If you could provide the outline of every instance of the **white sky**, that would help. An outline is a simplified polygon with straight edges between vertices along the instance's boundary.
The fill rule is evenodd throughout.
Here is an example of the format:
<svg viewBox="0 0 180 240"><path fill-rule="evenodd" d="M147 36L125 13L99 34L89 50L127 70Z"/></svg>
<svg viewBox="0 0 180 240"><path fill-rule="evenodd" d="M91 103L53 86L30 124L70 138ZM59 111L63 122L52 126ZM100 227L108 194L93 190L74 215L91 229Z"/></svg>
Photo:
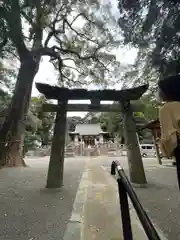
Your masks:
<svg viewBox="0 0 180 240"><path fill-rule="evenodd" d="M40 68L35 78L34 84L33 85L32 96L38 96L39 94L39 93L35 86L35 82L41 82L45 83L52 84L52 85L57 84L55 73L53 65L49 62L49 57L44 57L42 63L40 64ZM117 61L125 65L126 64L133 64L137 54L137 50L135 49L133 49L119 48L116 55ZM114 87L118 89L118 85Z"/></svg>

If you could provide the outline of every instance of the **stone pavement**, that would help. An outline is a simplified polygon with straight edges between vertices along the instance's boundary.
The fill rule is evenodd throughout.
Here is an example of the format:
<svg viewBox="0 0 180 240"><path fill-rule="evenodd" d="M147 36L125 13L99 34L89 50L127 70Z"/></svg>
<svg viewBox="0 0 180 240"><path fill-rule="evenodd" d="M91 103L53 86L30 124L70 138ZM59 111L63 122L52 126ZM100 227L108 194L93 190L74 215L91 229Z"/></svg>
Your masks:
<svg viewBox="0 0 180 240"><path fill-rule="evenodd" d="M62 240L63 238L67 223L71 215L73 205L80 179L87 159L83 158L71 158L65 159L64 187L60 190L51 190L45 189L46 178L48 166L48 157L42 158L25 159L28 167L24 168L5 168L0 171L0 240Z"/></svg>

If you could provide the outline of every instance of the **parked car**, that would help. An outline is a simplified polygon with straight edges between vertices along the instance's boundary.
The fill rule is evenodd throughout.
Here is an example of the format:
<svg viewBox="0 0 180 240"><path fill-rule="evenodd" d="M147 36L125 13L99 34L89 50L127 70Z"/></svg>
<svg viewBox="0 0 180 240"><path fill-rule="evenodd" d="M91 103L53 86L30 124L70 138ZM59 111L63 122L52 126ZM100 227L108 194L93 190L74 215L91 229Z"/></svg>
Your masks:
<svg viewBox="0 0 180 240"><path fill-rule="evenodd" d="M140 144L140 149L142 157L155 157L156 156L156 152L154 144Z"/></svg>

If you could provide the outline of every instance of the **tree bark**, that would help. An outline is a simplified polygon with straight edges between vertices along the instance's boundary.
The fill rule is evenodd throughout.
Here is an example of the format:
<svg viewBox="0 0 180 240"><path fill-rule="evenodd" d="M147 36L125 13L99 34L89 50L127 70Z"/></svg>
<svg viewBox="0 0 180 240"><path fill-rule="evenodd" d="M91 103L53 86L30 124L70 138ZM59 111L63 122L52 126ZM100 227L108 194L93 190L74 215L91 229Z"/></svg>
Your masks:
<svg viewBox="0 0 180 240"><path fill-rule="evenodd" d="M61 107L58 111L56 115L56 117L54 129L54 133L52 142L51 153L50 159L48 172L47 183L46 187L49 188L60 188L63 184L64 161L64 155L65 141L66 129L66 125L67 101L62 104L61 102Z"/></svg>
<svg viewBox="0 0 180 240"><path fill-rule="evenodd" d="M143 165L142 159L141 155L137 138L136 129L136 125L134 120L133 119L133 115L131 107L130 102L128 102L123 104L124 121L125 139L126 146L128 150L128 159L130 178L131 182L135 184L145 184L147 183Z"/></svg>
<svg viewBox="0 0 180 240"><path fill-rule="evenodd" d="M22 135L25 130L25 124L27 116L30 98L31 96L32 86L33 82L39 63L35 62L33 58L29 53L21 62L14 93L9 109L8 114L7 114L3 125L0 131L0 142L1 164L11 167L16 166L24 166L22 150L22 142L23 140Z"/></svg>

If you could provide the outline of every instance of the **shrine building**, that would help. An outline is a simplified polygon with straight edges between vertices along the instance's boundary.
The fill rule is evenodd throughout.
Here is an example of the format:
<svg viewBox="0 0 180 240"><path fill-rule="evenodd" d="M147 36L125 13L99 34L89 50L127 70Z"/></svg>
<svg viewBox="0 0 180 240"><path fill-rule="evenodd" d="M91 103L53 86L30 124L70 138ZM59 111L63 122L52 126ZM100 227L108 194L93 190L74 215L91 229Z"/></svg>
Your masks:
<svg viewBox="0 0 180 240"><path fill-rule="evenodd" d="M108 141L109 137L109 133L102 130L100 124L80 124L76 125L75 131L71 132L69 132L69 134L72 139L73 142L74 140L75 145L77 145L81 143L83 143L85 148L86 147L90 146L92 147L99 144L102 144Z"/></svg>

